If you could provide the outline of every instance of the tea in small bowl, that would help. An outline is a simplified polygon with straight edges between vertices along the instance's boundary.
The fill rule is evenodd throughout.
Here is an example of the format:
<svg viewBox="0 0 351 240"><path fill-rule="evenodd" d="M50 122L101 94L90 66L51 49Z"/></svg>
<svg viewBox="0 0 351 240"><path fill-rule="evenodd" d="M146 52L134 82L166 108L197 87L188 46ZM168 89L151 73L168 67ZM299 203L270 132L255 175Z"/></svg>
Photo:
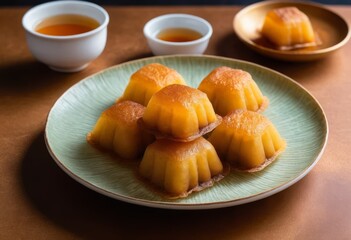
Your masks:
<svg viewBox="0 0 351 240"><path fill-rule="evenodd" d="M66 36L85 33L94 30L100 26L99 22L93 18L87 16L75 14L62 14L60 15L56 15L45 19L36 26L35 31L42 34L56 36Z"/></svg>
<svg viewBox="0 0 351 240"><path fill-rule="evenodd" d="M173 42L185 42L194 41L200 39L202 36L202 34L195 30L194 30L187 28L168 28L161 31L161 32L157 34L157 38L164 41Z"/></svg>
<svg viewBox="0 0 351 240"><path fill-rule="evenodd" d="M202 54L207 48L210 38L212 35L212 27L209 22L199 17L187 14L166 14L155 18L146 23L144 27L144 34L151 49L154 55L179 54Z"/></svg>
<svg viewBox="0 0 351 240"><path fill-rule="evenodd" d="M103 8L95 4L82 1L53 1L36 6L29 10L23 17L22 22L24 28L26 32L27 44L34 57L46 64L53 70L65 72L73 72L82 70L93 60L99 56L105 48L107 37L107 27L109 20L109 16Z"/></svg>

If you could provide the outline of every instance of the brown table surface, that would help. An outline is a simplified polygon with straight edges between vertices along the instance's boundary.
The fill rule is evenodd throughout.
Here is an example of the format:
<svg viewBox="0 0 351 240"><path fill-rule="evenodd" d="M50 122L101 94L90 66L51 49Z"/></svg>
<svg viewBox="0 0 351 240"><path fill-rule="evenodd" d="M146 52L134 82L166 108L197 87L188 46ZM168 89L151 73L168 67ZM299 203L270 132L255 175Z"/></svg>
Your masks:
<svg viewBox="0 0 351 240"><path fill-rule="evenodd" d="M34 59L27 48L20 19L28 8L0 8L0 212L0 239L179 239L351 239L351 161L349 148L351 143L351 64L351 43L332 55L322 60L306 63L287 63L269 59L259 55L245 47L233 33L232 24L233 18L240 6L162 7L112 7L106 6L110 19L107 47L102 55L83 71L71 74L54 72ZM72 179L57 166L47 151L44 140L44 130L47 114L58 97L74 84L82 79L107 67L131 60L152 56L142 33L143 24L153 17L170 12L189 13L206 18L213 26L214 32L206 54L241 59L257 63L279 71L291 77L308 89L319 101L324 109L328 118L330 130L328 144L321 159L311 172L299 182L282 192L261 200L243 205L220 209L188 211L156 209L129 204L103 196L83 186ZM351 6L328 6L351 22Z"/></svg>

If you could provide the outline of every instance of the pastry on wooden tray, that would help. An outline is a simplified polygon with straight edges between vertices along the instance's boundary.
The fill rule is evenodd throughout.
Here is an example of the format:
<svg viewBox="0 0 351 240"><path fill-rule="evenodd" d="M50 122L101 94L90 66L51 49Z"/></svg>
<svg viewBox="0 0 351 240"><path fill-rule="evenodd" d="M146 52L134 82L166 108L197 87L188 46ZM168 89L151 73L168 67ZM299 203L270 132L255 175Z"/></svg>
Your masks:
<svg viewBox="0 0 351 240"><path fill-rule="evenodd" d="M87 136L87 141L91 144L102 149L111 151L121 158L126 159L136 159L142 155L148 144L149 144L154 140L153 136L142 129L138 127L137 120L144 115L145 107L137 103L130 101L122 101L124 102L116 103L107 109L102 113L93 129Z"/></svg>
<svg viewBox="0 0 351 240"><path fill-rule="evenodd" d="M175 70L168 67L164 65L157 63L152 63L144 66L131 75L129 82L122 96L118 101L129 100L139 103L146 107L152 95L164 87L173 84L179 84L186 85L186 83L182 76Z"/></svg>
<svg viewBox="0 0 351 240"><path fill-rule="evenodd" d="M222 123L213 131L208 139L213 145L215 148L222 161L229 162L233 169L251 172L260 171L275 160L286 148L286 143L270 120L258 113L250 111L237 110L223 118Z"/></svg>
<svg viewBox="0 0 351 240"><path fill-rule="evenodd" d="M153 95L151 98L143 116L139 121L141 126L153 133L158 138L165 138L177 141L190 141L207 133L215 128L221 122L221 116L216 115L211 103L207 97L207 95L199 90L185 85L174 84L165 87Z"/></svg>
<svg viewBox="0 0 351 240"><path fill-rule="evenodd" d="M164 193L167 196L173 198L185 197L193 191L199 191L212 185L214 181L218 181L223 178L223 166L213 146L207 140L201 137L193 141L189 142L177 142L165 139L160 139L148 146L142 159L139 168L139 172L141 176Z"/></svg>
<svg viewBox="0 0 351 240"><path fill-rule="evenodd" d="M275 45L278 49L283 50L288 50L296 48L306 47L311 46L315 46L318 44L318 40L308 16L297 8L295 7L283 7L270 10L266 15L264 21L261 31L262 35Z"/></svg>
<svg viewBox="0 0 351 240"><path fill-rule="evenodd" d="M264 96L250 74L245 71L224 66L214 68L201 82L198 89L206 93L214 108L216 113L223 116L235 110L241 109L262 112L269 104L268 98Z"/></svg>

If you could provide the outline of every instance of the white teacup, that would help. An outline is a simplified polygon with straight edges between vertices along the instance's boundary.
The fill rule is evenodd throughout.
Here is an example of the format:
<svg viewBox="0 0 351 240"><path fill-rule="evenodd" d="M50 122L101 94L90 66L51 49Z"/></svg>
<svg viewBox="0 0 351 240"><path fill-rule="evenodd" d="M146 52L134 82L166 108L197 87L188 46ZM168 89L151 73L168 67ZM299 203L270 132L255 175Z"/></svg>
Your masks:
<svg viewBox="0 0 351 240"><path fill-rule="evenodd" d="M92 3L81 1L53 1L36 6L27 11L22 20L22 24L26 32L26 37L28 46L34 57L46 64L53 70L65 72L73 72L82 70L93 60L97 58L101 54L105 47L107 38L107 26L109 22L109 14L101 7ZM49 17L62 14L73 14L86 16L94 19L99 23L98 27L90 31L84 33L64 36L55 36L38 33L35 28L40 22Z"/></svg>
<svg viewBox="0 0 351 240"><path fill-rule="evenodd" d="M152 19L144 25L144 34L151 49L154 55L181 54L202 54L206 49L213 31L210 23L204 19L199 17L187 14L165 14ZM176 42L162 40L158 38L158 34L166 29L170 29L171 28L184 28L188 29L193 30L201 34L200 38L192 41Z"/></svg>

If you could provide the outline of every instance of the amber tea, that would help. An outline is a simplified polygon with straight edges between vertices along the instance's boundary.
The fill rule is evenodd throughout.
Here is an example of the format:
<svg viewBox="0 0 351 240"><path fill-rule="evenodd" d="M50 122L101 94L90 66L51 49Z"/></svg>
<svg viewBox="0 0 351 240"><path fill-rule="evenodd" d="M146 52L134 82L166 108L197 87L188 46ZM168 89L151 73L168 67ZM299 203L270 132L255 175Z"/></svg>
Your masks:
<svg viewBox="0 0 351 240"><path fill-rule="evenodd" d="M194 30L186 28L169 28L160 32L157 36L157 38L164 41L175 42L184 42L193 41L201 38L202 36L202 34Z"/></svg>
<svg viewBox="0 0 351 240"><path fill-rule="evenodd" d="M81 15L71 14L61 14L63 15L58 15L47 18L40 22L35 28L36 32L43 34L57 36L65 36L85 33L90 31L96 28L100 25L98 21L90 17L85 16Z"/></svg>

